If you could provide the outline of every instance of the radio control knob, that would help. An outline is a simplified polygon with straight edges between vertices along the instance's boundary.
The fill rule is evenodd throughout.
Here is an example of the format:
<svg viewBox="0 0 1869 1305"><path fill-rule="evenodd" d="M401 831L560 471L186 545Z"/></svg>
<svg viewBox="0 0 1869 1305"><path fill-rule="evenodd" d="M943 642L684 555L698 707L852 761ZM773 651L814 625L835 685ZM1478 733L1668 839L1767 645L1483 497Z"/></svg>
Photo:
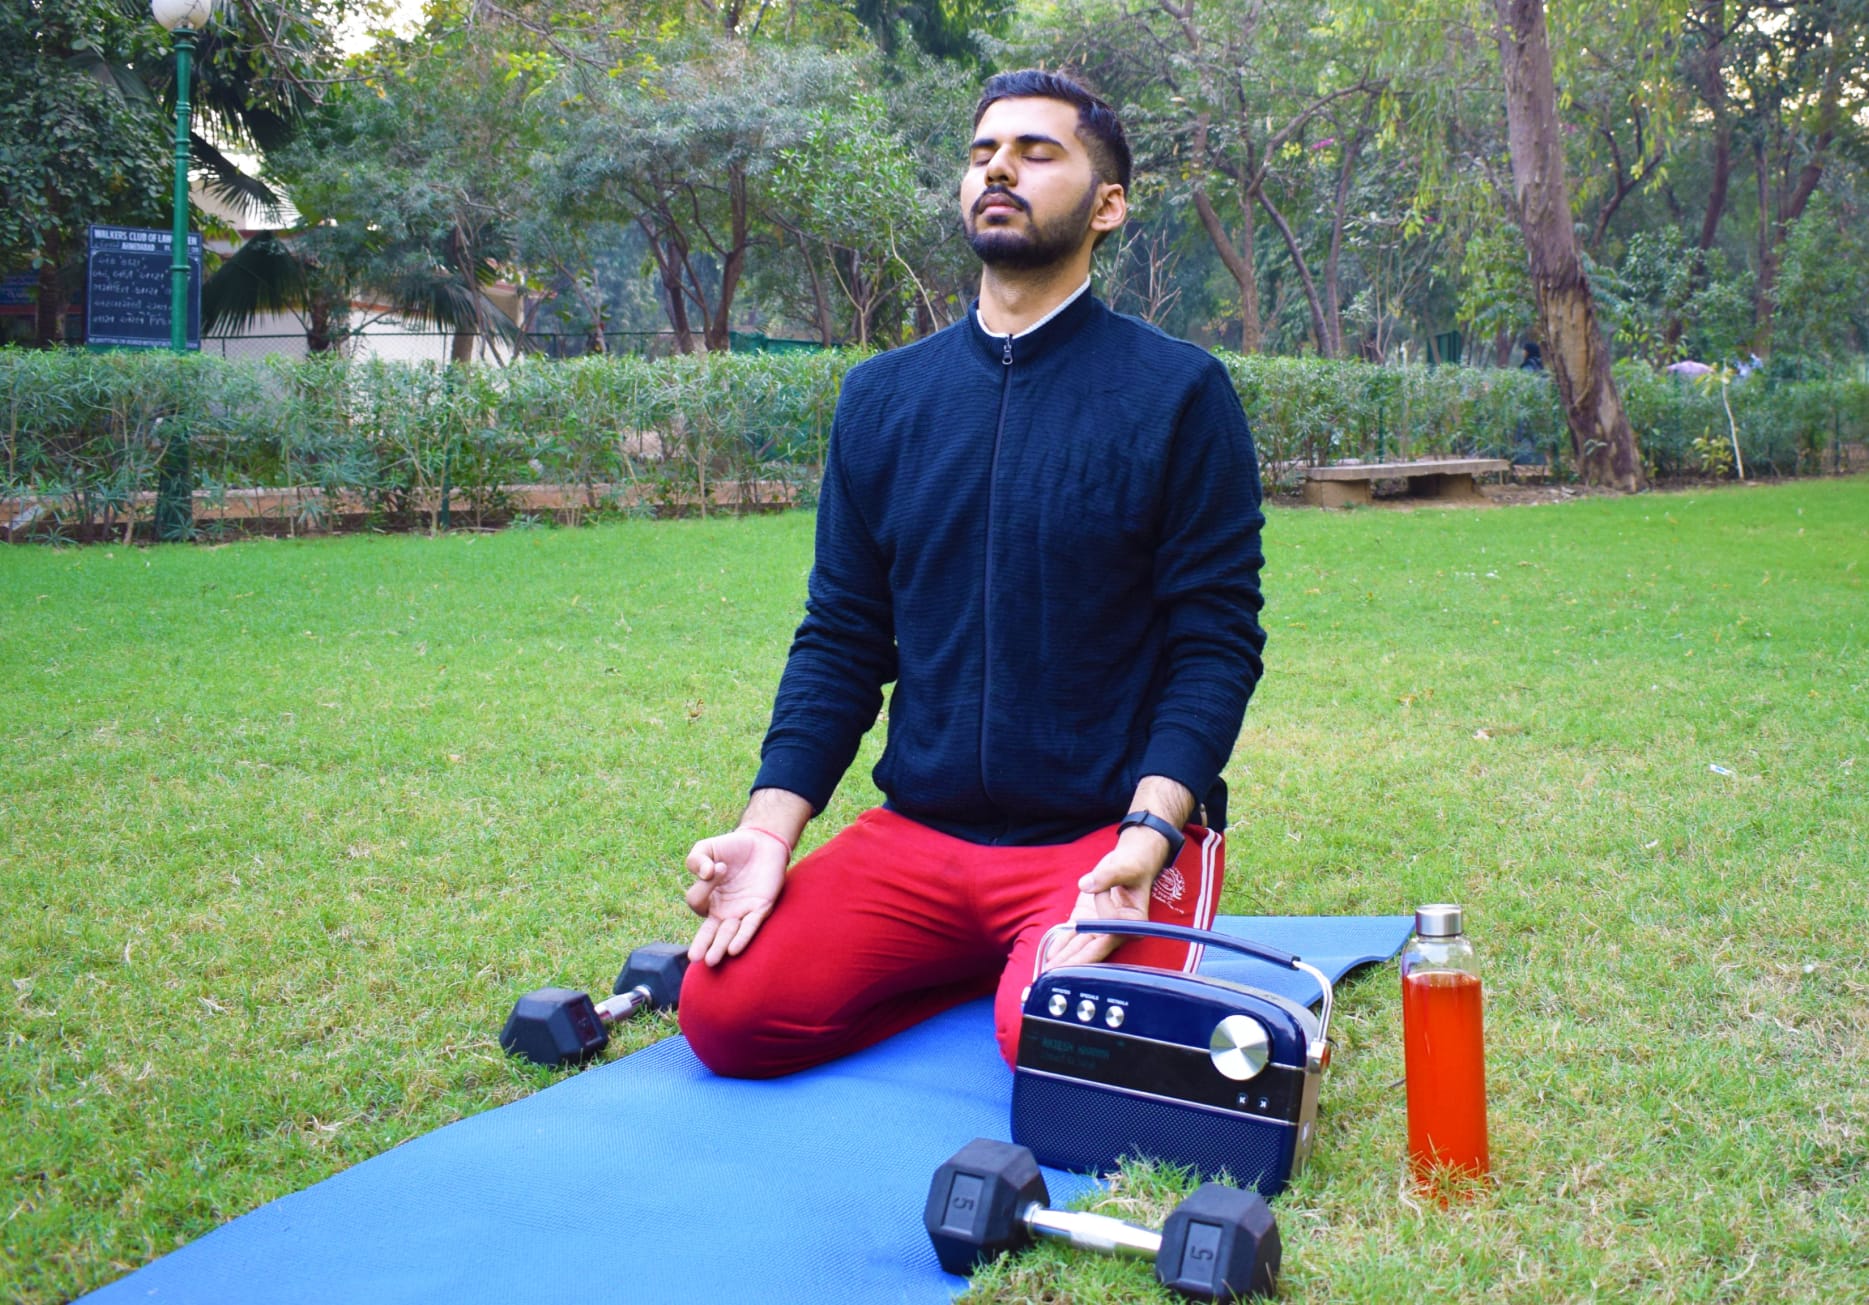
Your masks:
<svg viewBox="0 0 1869 1305"><path fill-rule="evenodd" d="M1093 998L1086 997L1079 1000L1076 1012L1078 1021L1088 1023L1095 1019L1097 1004Z"/></svg>
<svg viewBox="0 0 1869 1305"><path fill-rule="evenodd" d="M1210 1056L1215 1067L1224 1077L1236 1081L1247 1081L1263 1071L1269 1060L1269 1038L1263 1025L1252 1017L1236 1014L1227 1016L1216 1025L1210 1038Z"/></svg>
<svg viewBox="0 0 1869 1305"><path fill-rule="evenodd" d="M1113 1004L1106 1010L1104 1022L1112 1030L1118 1029L1122 1026L1125 1017L1123 1007Z"/></svg>
<svg viewBox="0 0 1869 1305"><path fill-rule="evenodd" d="M1048 1009L1051 1016L1056 1017L1063 1017L1068 1007L1068 996L1063 992L1059 991L1052 994L1048 1003Z"/></svg>

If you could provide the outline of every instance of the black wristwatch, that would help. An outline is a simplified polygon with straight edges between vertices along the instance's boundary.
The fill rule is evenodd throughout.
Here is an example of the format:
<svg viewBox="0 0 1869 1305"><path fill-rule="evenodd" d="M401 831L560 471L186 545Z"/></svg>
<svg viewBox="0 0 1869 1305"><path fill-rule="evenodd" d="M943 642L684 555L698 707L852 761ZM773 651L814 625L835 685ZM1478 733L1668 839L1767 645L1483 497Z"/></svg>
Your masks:
<svg viewBox="0 0 1869 1305"><path fill-rule="evenodd" d="M1161 817L1147 810L1133 811L1123 818L1118 827L1119 837L1122 831L1133 826L1145 827L1161 835L1168 842L1168 853L1163 863L1163 869L1172 864L1178 859L1186 840L1183 832Z"/></svg>

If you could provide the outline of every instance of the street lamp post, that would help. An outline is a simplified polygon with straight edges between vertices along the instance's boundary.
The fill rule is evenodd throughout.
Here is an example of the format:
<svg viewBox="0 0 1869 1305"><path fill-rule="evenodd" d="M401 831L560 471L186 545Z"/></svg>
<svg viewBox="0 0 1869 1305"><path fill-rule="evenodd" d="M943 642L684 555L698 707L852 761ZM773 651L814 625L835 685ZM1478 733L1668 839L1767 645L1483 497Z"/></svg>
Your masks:
<svg viewBox="0 0 1869 1305"><path fill-rule="evenodd" d="M152 17L173 36L176 59L177 102L174 141L174 164L171 287L171 350L178 354L186 353L189 271L188 246L188 183L191 59L200 33L212 16L214 0L151 0ZM171 432L166 439L160 465L156 516L157 538L167 541L187 540L192 533L192 480L188 432L184 418L170 418Z"/></svg>

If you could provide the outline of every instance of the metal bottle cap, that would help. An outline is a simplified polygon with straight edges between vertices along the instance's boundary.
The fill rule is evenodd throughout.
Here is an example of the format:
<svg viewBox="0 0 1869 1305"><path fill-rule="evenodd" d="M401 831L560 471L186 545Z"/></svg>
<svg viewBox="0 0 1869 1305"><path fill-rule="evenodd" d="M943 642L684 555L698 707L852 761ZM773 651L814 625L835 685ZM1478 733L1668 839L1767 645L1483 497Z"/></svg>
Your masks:
<svg viewBox="0 0 1869 1305"><path fill-rule="evenodd" d="M1415 914L1415 927L1418 935L1425 938L1444 938L1457 936L1463 932L1463 911L1461 906L1452 904L1433 904L1419 907Z"/></svg>

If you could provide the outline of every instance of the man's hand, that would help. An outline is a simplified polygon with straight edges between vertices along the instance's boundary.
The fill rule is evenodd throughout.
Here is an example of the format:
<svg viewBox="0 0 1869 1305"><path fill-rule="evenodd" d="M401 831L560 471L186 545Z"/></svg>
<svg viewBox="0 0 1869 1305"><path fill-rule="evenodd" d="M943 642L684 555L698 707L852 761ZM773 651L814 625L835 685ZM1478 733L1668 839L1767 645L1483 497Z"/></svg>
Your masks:
<svg viewBox="0 0 1869 1305"><path fill-rule="evenodd" d="M1149 899L1156 877L1165 867L1170 849L1167 838L1139 824L1122 830L1115 848L1079 881L1080 894L1069 917L1073 920L1100 918L1142 921L1148 919ZM1195 797L1184 785L1162 776L1150 775L1140 779L1130 810L1149 810L1177 829L1185 826L1195 807ZM1044 969L1059 965L1097 963L1114 953L1128 939L1112 935L1087 934L1071 936L1060 943L1049 958L1040 958Z"/></svg>
<svg viewBox="0 0 1869 1305"><path fill-rule="evenodd" d="M1072 920L1103 919L1147 920L1149 896L1168 850L1165 838L1145 828L1133 827L1123 832L1115 848L1079 881L1080 892L1070 916ZM1060 965L1089 964L1105 959L1128 940L1121 936L1077 933L1062 940L1045 963L1047 969Z"/></svg>
<svg viewBox="0 0 1869 1305"><path fill-rule="evenodd" d="M703 840L694 845L684 862L695 878L684 896L691 909L704 918L688 951L690 962L702 962L711 967L744 951L782 893L792 850L813 813L808 800L780 788L756 789L735 832Z"/></svg>
<svg viewBox="0 0 1869 1305"><path fill-rule="evenodd" d="M684 894L689 907L704 918L689 948L689 961L714 966L727 956L738 956L746 948L782 893L789 858L786 846L775 837L744 828L697 842L686 857L686 865L696 878Z"/></svg>

